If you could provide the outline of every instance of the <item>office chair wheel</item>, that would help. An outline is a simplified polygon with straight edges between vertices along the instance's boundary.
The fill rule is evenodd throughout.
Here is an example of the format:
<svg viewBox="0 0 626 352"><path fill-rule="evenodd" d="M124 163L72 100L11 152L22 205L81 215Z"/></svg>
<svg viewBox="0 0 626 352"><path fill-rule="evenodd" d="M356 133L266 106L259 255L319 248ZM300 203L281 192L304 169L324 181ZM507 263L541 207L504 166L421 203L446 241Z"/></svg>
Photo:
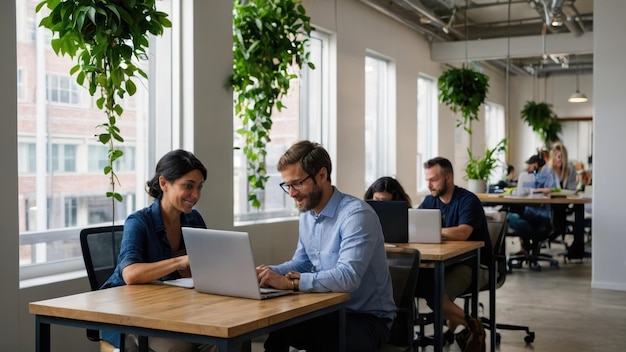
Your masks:
<svg viewBox="0 0 626 352"><path fill-rule="evenodd" d="M531 331L532 332L529 332L527 336L524 337L524 341L528 344L530 344L534 342L535 337L535 333Z"/></svg>
<svg viewBox="0 0 626 352"><path fill-rule="evenodd" d="M540 272L542 269L542 267L537 263L531 263L530 262L529 267L531 270Z"/></svg>
<svg viewBox="0 0 626 352"><path fill-rule="evenodd" d="M550 264L551 267L554 267L559 268L559 262L557 261L552 261Z"/></svg>
<svg viewBox="0 0 626 352"><path fill-rule="evenodd" d="M496 341L495 341L497 346L499 346L501 342L501 334L498 332L496 332Z"/></svg>

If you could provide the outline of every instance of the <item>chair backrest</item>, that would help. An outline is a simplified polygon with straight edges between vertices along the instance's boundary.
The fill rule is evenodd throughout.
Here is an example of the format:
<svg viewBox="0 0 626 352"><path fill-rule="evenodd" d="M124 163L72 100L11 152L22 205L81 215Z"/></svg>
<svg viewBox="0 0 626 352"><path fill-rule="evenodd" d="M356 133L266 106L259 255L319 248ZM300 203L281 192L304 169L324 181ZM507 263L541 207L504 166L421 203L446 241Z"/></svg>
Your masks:
<svg viewBox="0 0 626 352"><path fill-rule="evenodd" d="M397 307L397 314L391 330L391 335L388 343L398 346L409 346L413 345L414 333L415 305L414 296L418 277L420 261L420 253L417 249L390 247L386 247L387 261L392 281L394 300Z"/></svg>
<svg viewBox="0 0 626 352"><path fill-rule="evenodd" d="M113 226L107 226L81 229L80 236L80 240L83 257L91 288L92 291L98 290L111 275L114 271L117 264L123 232L123 225L117 225Z"/></svg>
<svg viewBox="0 0 626 352"><path fill-rule="evenodd" d="M506 245L506 241L505 239L508 227L507 215L505 215L498 219L488 219L488 227L493 249L494 268L496 269L496 289L503 285L506 278L507 270Z"/></svg>

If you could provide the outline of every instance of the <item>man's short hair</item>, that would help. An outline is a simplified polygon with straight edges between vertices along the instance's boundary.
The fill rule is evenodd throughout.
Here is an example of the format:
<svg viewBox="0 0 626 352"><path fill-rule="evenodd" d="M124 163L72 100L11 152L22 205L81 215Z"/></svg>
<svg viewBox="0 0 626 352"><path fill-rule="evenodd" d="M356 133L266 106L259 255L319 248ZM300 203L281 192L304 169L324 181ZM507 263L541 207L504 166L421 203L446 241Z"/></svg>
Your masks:
<svg viewBox="0 0 626 352"><path fill-rule="evenodd" d="M526 161L525 163L528 164L532 164L537 163L540 168L544 166L545 165L545 161L541 155L541 152L537 153L539 154L535 154L530 157Z"/></svg>
<svg viewBox="0 0 626 352"><path fill-rule="evenodd" d="M451 163L448 159L441 157L436 157L427 161L423 164L425 169L429 169L437 165L439 165L441 169L441 171L444 176L448 174L452 174L453 176L453 167Z"/></svg>
<svg viewBox="0 0 626 352"><path fill-rule="evenodd" d="M303 170L310 176L315 176L323 166L327 171L327 181L331 180L332 163L328 153L320 144L306 140L293 144L281 157L278 162L277 167L278 171L284 170L287 166L300 163Z"/></svg>

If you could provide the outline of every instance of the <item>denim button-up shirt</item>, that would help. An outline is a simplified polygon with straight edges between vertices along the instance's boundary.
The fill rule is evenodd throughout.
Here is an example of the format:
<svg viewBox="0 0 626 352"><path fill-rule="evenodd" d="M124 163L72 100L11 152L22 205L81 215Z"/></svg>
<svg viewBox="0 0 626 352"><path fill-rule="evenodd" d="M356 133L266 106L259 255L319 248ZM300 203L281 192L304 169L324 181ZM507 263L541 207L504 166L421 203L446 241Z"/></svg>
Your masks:
<svg viewBox="0 0 626 352"><path fill-rule="evenodd" d="M342 193L334 187L333 196L318 216L313 210L300 214L298 244L292 260L269 268L283 275L290 271L301 272L299 290L311 292L350 292L351 298L347 304L347 312L367 313L382 318L394 319L396 307L393 300L392 285L387 263L382 230L379 220L374 210L362 200Z"/></svg>
<svg viewBox="0 0 626 352"><path fill-rule="evenodd" d="M119 286L127 284L123 281L122 273L123 269L127 266L136 263L146 263L155 262L174 257L166 233L165 227L160 209L160 202L157 198L150 206L135 212L128 216L124 225L124 230L120 253L118 257L118 264L113 274L105 283L102 288ZM198 211L194 209L190 214L181 214L181 227L197 227L206 228L206 224ZM180 276L176 270L162 278L163 280L179 278ZM180 251L185 250L185 244L181 237Z"/></svg>

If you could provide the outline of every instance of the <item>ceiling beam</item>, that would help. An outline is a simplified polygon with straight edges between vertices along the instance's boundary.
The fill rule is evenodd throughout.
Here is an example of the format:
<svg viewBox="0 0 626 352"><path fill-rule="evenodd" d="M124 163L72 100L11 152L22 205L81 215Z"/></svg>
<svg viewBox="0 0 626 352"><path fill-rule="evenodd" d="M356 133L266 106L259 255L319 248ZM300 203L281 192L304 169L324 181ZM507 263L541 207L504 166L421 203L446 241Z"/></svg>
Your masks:
<svg viewBox="0 0 626 352"><path fill-rule="evenodd" d="M537 57L554 54L586 54L593 53L593 32L587 32L580 36L576 36L570 33L554 34L543 36L534 36L503 38L479 40L450 42L431 42L431 60L438 62L457 62L490 60L512 58Z"/></svg>

